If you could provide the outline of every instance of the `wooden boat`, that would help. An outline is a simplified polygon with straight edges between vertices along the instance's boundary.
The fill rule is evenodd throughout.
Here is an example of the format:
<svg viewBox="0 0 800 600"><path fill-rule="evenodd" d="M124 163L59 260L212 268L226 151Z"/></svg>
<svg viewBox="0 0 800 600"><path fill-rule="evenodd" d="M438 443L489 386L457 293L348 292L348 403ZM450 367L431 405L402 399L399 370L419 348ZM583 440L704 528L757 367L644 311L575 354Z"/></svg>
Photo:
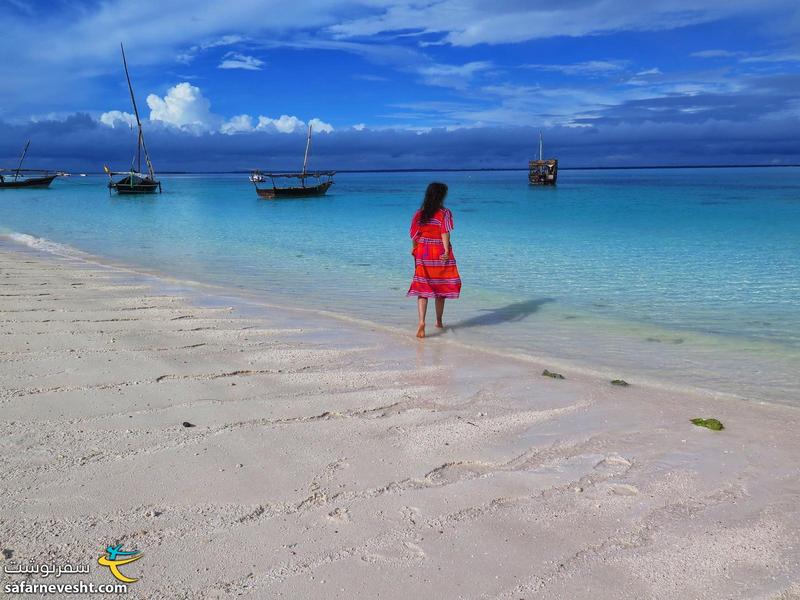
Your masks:
<svg viewBox="0 0 800 600"><path fill-rule="evenodd" d="M113 189L119 194L142 194L155 193L156 190L161 191L161 183L152 178L135 172L130 172L118 181L109 183L109 187ZM118 175L123 173L112 173ZM110 174L112 172L106 171Z"/></svg>
<svg viewBox="0 0 800 600"><path fill-rule="evenodd" d="M40 189L49 187L52 182L59 174L47 170L31 169L22 169L22 165L30 145L29 139L23 150L18 167L12 170L0 169L0 189L36 188ZM13 175L6 174L13 172Z"/></svg>
<svg viewBox="0 0 800 600"><path fill-rule="evenodd" d="M25 178L8 181L5 180L4 176L0 172L0 189L34 188L48 188L52 182L59 175L50 175L38 177L25 177Z"/></svg>
<svg viewBox="0 0 800 600"><path fill-rule="evenodd" d="M139 194L148 194L153 193L157 190L161 192L161 183L156 178L154 171L146 146L142 127L128 70L124 47L120 43L124 69L138 129L137 148L134 160L129 171L125 172L113 172L104 164L104 170L109 176L108 188L120 194L126 195ZM147 173L142 173L142 155L144 155ZM123 177L115 182L114 175L122 175Z"/></svg>
<svg viewBox="0 0 800 600"><path fill-rule="evenodd" d="M558 159L543 159L543 140L541 130L539 133L539 159L529 161L529 183L532 185L546 185L555 186L557 181L558 163Z"/></svg>
<svg viewBox="0 0 800 600"><path fill-rule="evenodd" d="M332 178L335 172L310 172L303 175L294 173L259 173L265 178L269 178L272 183L272 187L258 187L258 183L254 182L257 193L259 197L268 199L283 198L294 198L320 196L324 195L333 184ZM274 180L281 178L300 178L301 185L297 186L287 186L279 187ZM306 178L314 179L317 183L310 185L306 185ZM326 181L321 179L325 177L329 178Z"/></svg>
<svg viewBox="0 0 800 600"><path fill-rule="evenodd" d="M294 198L323 196L334 183L333 178L336 171L321 171L309 172L307 168L312 135L312 126L309 125L303 168L302 172L286 172L272 173L252 170L249 179L253 184L259 197L268 199L283 198ZM298 179L300 184L296 186L288 185L282 187L275 182L282 179ZM265 184L269 178L271 186ZM307 185L308 179L312 180L311 184Z"/></svg>

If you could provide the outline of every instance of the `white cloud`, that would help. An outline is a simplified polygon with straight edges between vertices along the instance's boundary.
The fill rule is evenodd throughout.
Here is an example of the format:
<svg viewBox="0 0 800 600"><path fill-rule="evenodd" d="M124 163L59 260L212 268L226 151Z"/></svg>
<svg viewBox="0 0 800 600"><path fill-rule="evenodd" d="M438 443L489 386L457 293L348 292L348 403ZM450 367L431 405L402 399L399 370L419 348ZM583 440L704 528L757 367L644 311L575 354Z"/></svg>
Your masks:
<svg viewBox="0 0 800 600"><path fill-rule="evenodd" d="M710 50L705 50L691 53L690 56L700 58L725 58L736 57L741 53L720 49L708 49Z"/></svg>
<svg viewBox="0 0 800 600"><path fill-rule="evenodd" d="M207 42L192 46L186 51L177 56L177 61L187 64L193 60L198 53L209 49L233 45L240 43L246 40L242 35L229 34Z"/></svg>
<svg viewBox="0 0 800 600"><path fill-rule="evenodd" d="M747 57L741 59L741 63L762 63L795 62L800 62L800 53L778 53L774 54L767 54L747 56Z"/></svg>
<svg viewBox="0 0 800 600"><path fill-rule="evenodd" d="M231 45L243 42L246 38L240 35L230 34L221 37L210 42L207 42L199 45L198 48L202 50Z"/></svg>
<svg viewBox="0 0 800 600"><path fill-rule="evenodd" d="M560 72L569 75L601 75L621 71L628 63L628 61L618 60L614 61L606 60L593 60L589 61L567 64L535 64L525 65L525 67L538 70Z"/></svg>
<svg viewBox="0 0 800 600"><path fill-rule="evenodd" d="M229 52L224 55L223 60L218 66L219 69L224 69L262 70L261 69L265 62L255 57L235 52Z"/></svg>
<svg viewBox="0 0 800 600"><path fill-rule="evenodd" d="M318 118L313 118L308 122L312 127L313 131L318 132L329 133L333 132L333 126L323 121Z"/></svg>
<svg viewBox="0 0 800 600"><path fill-rule="evenodd" d="M282 133L292 133L305 130L307 123L297 117L284 114L276 119L261 115L256 119L248 114L244 113L225 119L211 111L211 102L204 97L200 88L182 81L169 89L163 98L153 94L148 95L147 103L150 108L150 121L158 121L188 131L198 133L217 132L228 135L253 132ZM102 113L99 121L111 127L136 123L133 115L116 110ZM312 118L308 122L317 133L330 133L334 131L333 125L318 118Z"/></svg>
<svg viewBox="0 0 800 600"><path fill-rule="evenodd" d="M357 131L362 131L366 128L366 124L362 123L360 123L352 126L352 130L353 129Z"/></svg>
<svg viewBox="0 0 800 600"><path fill-rule="evenodd" d="M354 79L373 82L384 82L389 81L388 77L371 74L355 74L351 76Z"/></svg>
<svg viewBox="0 0 800 600"><path fill-rule="evenodd" d="M417 67L416 71L421 76L424 83L432 85L457 89L465 89L475 74L492 68L492 63L487 61L475 61L459 65L455 65L435 63Z"/></svg>
<svg viewBox="0 0 800 600"><path fill-rule="evenodd" d="M645 76L658 75L662 74L662 71L658 68L656 67L645 70L636 73L636 76Z"/></svg>
<svg viewBox="0 0 800 600"><path fill-rule="evenodd" d="M100 122L108 126L113 128L119 125L119 126L130 127L136 125L136 120L133 114L116 110L101 113Z"/></svg>
<svg viewBox="0 0 800 600"><path fill-rule="evenodd" d="M769 54L763 53L751 53L740 51L731 51L719 49L711 49L692 53L690 56L701 58L736 58L742 63L769 63L792 62L800 62L800 53L792 52L778 52Z"/></svg>
<svg viewBox="0 0 800 600"><path fill-rule="evenodd" d="M182 82L168 89L166 96L162 98L154 94L147 95L147 104L151 109L150 120L162 122L179 127L187 127L205 131L218 129L221 119L210 111L210 101L203 96L201 89L186 82Z"/></svg>
<svg viewBox="0 0 800 600"><path fill-rule="evenodd" d="M223 122L220 128L220 132L224 134L233 134L253 131L253 120L251 116L246 114L242 114L233 117L227 121Z"/></svg>
<svg viewBox="0 0 800 600"><path fill-rule="evenodd" d="M290 116L285 114L276 119L263 116L259 116L256 130L269 130L273 128L281 133L291 133L297 130L303 129L306 124L295 116Z"/></svg>
<svg viewBox="0 0 800 600"><path fill-rule="evenodd" d="M578 37L627 31L657 31L717 21L735 15L753 15L760 17L770 11L785 13L797 10L786 0L763 0L758 3L748 0L654 0L647 2L632 3L628 0L613 0L554 3L534 3L515 0L495 0L491 11L487 11L485 0L442 0L435 2L421 2L417 0L404 0L397 2L375 2L374 6L383 8L371 11L365 16L344 20L328 29L339 37L362 37L401 31L414 32L420 35L441 34L440 40L456 46L474 46L480 44L503 44L562 36Z"/></svg>

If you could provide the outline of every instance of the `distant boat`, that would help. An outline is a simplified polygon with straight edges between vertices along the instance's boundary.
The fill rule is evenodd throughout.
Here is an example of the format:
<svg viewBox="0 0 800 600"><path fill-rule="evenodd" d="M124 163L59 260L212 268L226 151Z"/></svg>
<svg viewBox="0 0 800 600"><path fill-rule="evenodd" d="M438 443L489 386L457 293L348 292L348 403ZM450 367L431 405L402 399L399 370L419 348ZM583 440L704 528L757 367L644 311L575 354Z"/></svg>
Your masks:
<svg viewBox="0 0 800 600"><path fill-rule="evenodd" d="M153 193L157 190L161 193L161 183L156 179L153 167L145 144L143 131L127 66L123 45L120 43L124 68L138 130L137 148L134 161L129 171L117 172L111 171L108 166L104 165L104 171L108 174L110 181L108 187L120 194L146 194ZM142 155L144 155L147 173L142 173ZM114 175L123 175L121 179L114 181Z"/></svg>
<svg viewBox="0 0 800 600"><path fill-rule="evenodd" d="M333 177L336 171L323 171L309 172L307 168L312 136L312 126L309 125L303 168L302 172L268 173L257 170L252 171L249 178L253 184L259 197L271 199L278 198L294 198L320 196L324 195L333 184ZM280 186L276 185L276 179L299 179L300 186ZM259 183L265 183L269 178L271 186L259 187ZM314 180L310 186L306 184L308 179Z"/></svg>
<svg viewBox="0 0 800 600"><path fill-rule="evenodd" d="M539 159L529 161L529 183L532 185L546 185L555 186L557 181L558 167L558 159L543 159L543 139L541 130L539 135Z"/></svg>
<svg viewBox="0 0 800 600"><path fill-rule="evenodd" d="M0 189L37 188L47 188L59 174L46 170L32 169L26 170L21 168L30 145L29 139L24 148L17 169L0 169ZM13 176L8 174L13 172Z"/></svg>

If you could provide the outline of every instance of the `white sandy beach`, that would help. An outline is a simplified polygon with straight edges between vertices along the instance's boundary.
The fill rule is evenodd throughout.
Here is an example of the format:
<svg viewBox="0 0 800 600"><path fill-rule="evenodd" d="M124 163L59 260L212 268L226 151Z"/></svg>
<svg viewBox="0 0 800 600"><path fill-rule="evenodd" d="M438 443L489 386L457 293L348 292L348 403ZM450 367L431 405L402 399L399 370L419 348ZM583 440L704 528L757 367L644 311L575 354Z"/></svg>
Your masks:
<svg viewBox="0 0 800 600"><path fill-rule="evenodd" d="M114 582L96 560L108 543L139 549L145 556L126 570L140 581L129 585L131 598L593 598L727 598L785 600L800 598L800 409L634 385L623 388L587 374L471 351L434 337L422 341L394 334L315 315L270 309L243 313L129 281L131 273L27 251L0 250L1 542L6 561L92 564L91 582ZM717 433L691 424L692 417L717 417L727 429ZM544 367L564 373L564 381L541 377ZM0 573L4 583L21 578Z"/></svg>

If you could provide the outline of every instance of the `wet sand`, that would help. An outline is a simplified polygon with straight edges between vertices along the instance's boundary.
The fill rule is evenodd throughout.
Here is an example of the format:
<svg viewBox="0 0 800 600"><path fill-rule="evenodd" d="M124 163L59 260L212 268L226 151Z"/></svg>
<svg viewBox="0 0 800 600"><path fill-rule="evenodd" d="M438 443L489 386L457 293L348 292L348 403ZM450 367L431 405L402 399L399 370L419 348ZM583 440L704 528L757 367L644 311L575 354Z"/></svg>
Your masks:
<svg viewBox="0 0 800 600"><path fill-rule="evenodd" d="M0 529L6 560L92 564L91 582L114 582L96 560L105 545L120 543L145 555L126 570L140 581L130 585L128 598L201 598L755 598L787 600L800 597L800 411L796 409L639 385L618 387L603 379L541 363L513 360L458 347L443 338L401 336L304 312L229 308L200 291L179 295L124 271L27 251L0 250ZM719 433L690 424L692 417L717 417L727 428ZM563 372L564 380L541 377L544 368ZM4 583L21 578L0 573Z"/></svg>

